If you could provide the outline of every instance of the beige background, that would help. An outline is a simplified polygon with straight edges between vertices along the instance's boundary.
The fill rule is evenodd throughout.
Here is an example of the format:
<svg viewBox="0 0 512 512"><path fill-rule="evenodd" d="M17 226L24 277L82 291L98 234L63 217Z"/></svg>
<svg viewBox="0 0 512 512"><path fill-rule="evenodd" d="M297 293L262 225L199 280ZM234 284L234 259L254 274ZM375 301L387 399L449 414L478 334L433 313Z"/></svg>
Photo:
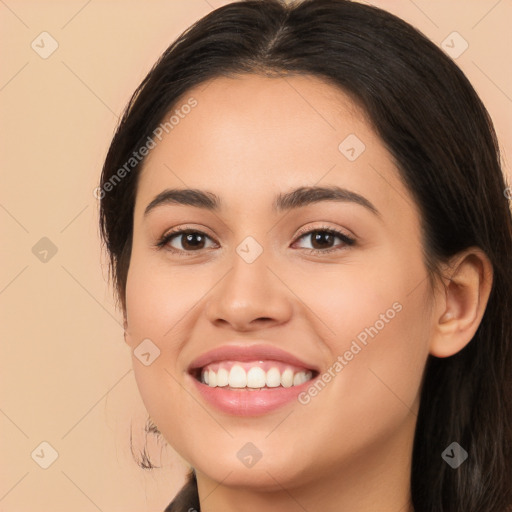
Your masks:
<svg viewBox="0 0 512 512"><path fill-rule="evenodd" d="M195 20L228 1L207 0L127 1L36 1L0 0L0 18L3 51L0 70L1 152L0 224L2 231L0 278L1 343L0 418L0 511L19 512L42 510L88 512L162 511L183 482L185 464L169 447L153 446L153 460L163 467L149 471L141 470L133 460L128 446L131 421L135 440L140 439L146 416L134 380L129 351L123 340L120 315L115 310L111 291L106 282L106 259L101 256L97 226L97 201L92 194L119 114L132 93L161 52ZM457 60L485 102L494 120L506 162L512 153L512 77L510 65L512 2L508 0L404 0L368 2L390 10L412 23L439 45L455 30L470 44ZM46 30L58 43L58 49L45 60L31 48L32 40L40 52L51 48L48 36L38 36ZM49 462L50 449L38 446L45 440L59 453L54 463L44 470L38 463ZM43 236L51 240L58 252L45 254L46 242L33 253L32 249Z"/></svg>

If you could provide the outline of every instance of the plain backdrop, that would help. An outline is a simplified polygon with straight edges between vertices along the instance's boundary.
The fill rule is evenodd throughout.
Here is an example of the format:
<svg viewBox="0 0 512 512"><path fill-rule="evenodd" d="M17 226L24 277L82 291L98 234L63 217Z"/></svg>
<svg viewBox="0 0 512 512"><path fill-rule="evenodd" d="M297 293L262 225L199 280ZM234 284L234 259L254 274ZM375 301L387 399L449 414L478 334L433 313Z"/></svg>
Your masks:
<svg viewBox="0 0 512 512"><path fill-rule="evenodd" d="M162 467L149 471L138 468L131 455L129 441L131 432L136 446L142 448L145 411L134 380L129 349L124 343L120 312L116 311L98 236L98 202L93 193L117 120L130 96L160 54L188 26L214 8L230 2L213 0L122 1L92 0L53 1L1 0L0 133L1 154L0 221L2 237L0 275L0 472L0 512L24 512L44 510L86 512L125 512L162 511L183 483L186 465L171 448L154 443L149 446L154 462ZM413 24L440 46L455 30L459 35L450 46L469 45L456 60L483 99L495 123L508 175L512 148L512 73L510 65L512 3L508 0L381 0L368 2L387 9Z"/></svg>

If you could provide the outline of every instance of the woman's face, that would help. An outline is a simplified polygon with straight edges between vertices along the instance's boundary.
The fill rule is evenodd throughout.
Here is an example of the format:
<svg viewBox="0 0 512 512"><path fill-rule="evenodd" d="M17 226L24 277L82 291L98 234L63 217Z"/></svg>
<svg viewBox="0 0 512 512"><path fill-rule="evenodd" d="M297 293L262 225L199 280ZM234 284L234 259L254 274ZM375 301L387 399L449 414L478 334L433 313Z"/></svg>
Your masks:
<svg viewBox="0 0 512 512"><path fill-rule="evenodd" d="M201 474L216 481L260 488L292 487L329 474L342 474L351 479L359 471L387 471L396 463L407 466L412 445L422 375L428 353L432 316L430 287L422 257L419 213L389 154L359 108L340 90L314 77L265 78L252 74L235 78L218 78L187 92L173 109L179 111L167 130L160 130L141 173L136 197L133 244L126 288L127 341L134 350L133 363L138 385L149 414L169 443ZM181 200L170 191L195 189L210 198L202 201ZM176 235L157 245L170 230L186 230L193 233ZM218 379L220 386L198 382L205 364L210 384ZM319 192L294 193L309 188L323 187ZM218 207L212 208L212 193L216 196Z"/></svg>

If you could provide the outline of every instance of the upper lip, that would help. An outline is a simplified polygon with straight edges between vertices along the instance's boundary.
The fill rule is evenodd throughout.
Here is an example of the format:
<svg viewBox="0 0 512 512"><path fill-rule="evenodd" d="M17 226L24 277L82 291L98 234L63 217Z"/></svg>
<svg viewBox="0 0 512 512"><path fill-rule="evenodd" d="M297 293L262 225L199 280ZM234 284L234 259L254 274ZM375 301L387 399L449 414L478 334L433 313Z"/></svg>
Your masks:
<svg viewBox="0 0 512 512"><path fill-rule="evenodd" d="M244 344L227 344L213 349L204 353L192 361L189 366L189 371L197 370L213 362L224 361L228 360L244 362L258 360L274 360L310 370L318 371L316 366L306 362L295 356L273 345L263 344L258 344L248 345L245 341Z"/></svg>

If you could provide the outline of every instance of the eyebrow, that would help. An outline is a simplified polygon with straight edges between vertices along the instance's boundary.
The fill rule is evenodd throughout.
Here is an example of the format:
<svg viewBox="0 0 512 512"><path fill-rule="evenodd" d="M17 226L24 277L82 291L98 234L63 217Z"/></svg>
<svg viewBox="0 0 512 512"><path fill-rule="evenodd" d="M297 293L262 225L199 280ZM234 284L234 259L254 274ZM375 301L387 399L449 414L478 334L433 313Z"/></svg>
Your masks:
<svg viewBox="0 0 512 512"><path fill-rule="evenodd" d="M300 208L308 205L325 201L350 202L357 204L367 209L380 218L380 213L374 205L365 197L355 192L336 186L312 186L310 187L300 187L289 192L278 194L275 198L271 209L277 213ZM166 189L157 195L147 206L144 212L144 216L157 207L172 204L191 206L217 212L221 210L222 202L219 196L212 192L195 189Z"/></svg>

